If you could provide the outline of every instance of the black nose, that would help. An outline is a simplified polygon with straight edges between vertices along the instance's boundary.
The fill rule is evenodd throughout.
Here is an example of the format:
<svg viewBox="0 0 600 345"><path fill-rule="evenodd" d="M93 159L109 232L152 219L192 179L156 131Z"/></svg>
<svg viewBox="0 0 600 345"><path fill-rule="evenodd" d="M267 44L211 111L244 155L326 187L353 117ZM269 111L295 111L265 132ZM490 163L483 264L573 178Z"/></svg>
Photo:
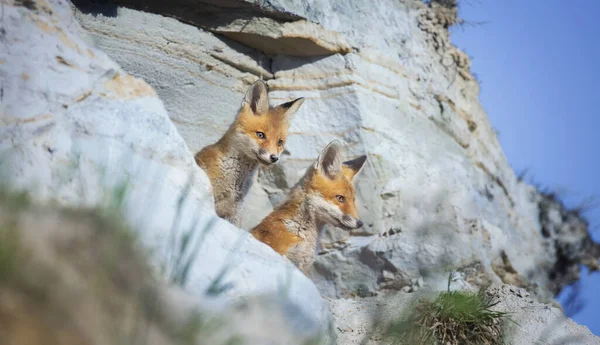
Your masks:
<svg viewBox="0 0 600 345"><path fill-rule="evenodd" d="M357 220L357 228L361 228L363 226L363 222L361 220Z"/></svg>
<svg viewBox="0 0 600 345"><path fill-rule="evenodd" d="M270 155L270 159L272 163L274 163L278 161L278 156L274 155Z"/></svg>

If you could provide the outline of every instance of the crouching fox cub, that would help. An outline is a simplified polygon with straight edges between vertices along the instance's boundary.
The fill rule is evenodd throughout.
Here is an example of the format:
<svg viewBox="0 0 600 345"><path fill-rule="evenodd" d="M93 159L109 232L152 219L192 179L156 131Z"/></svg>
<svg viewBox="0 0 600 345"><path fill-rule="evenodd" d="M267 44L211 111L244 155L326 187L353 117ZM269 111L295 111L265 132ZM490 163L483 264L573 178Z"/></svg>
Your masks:
<svg viewBox="0 0 600 345"><path fill-rule="evenodd" d="M271 108L269 104L266 84L260 79L250 87L245 96L237 117L230 127L217 143L205 147L195 155L196 162L207 174L210 179L213 191L216 211L218 216L238 225L244 198L247 194L259 164L270 165L278 161L280 155L284 148L292 115L297 112L303 102L303 97Z"/></svg>
<svg viewBox="0 0 600 345"><path fill-rule="evenodd" d="M348 230L360 228L363 224L358 218L355 203L355 191L352 183L355 176L361 169L367 159L364 155L350 161L342 162L342 148L339 141L335 140L326 146L314 164L308 168L305 174L290 192L287 200L279 206L258 225L251 230L254 237L270 246L277 252L287 257L306 274L312 265L317 248L320 231L324 224L328 224Z"/></svg>

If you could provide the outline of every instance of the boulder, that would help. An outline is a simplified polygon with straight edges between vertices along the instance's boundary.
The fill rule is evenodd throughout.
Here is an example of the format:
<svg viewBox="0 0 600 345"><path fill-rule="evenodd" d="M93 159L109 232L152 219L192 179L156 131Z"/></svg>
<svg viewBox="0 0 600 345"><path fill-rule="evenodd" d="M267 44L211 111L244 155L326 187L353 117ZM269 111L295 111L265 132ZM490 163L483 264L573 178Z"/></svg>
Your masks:
<svg viewBox="0 0 600 345"><path fill-rule="evenodd" d="M208 344L223 345L235 343L258 344L323 344L327 339L315 326L313 318L307 317L284 295L263 294L247 295L241 300L194 295L156 278L134 233L114 208L66 208L32 202L25 194L10 193L3 188L0 192L0 269L0 309L2 342L7 344L54 345L69 343L118 344L140 343L156 345L179 344Z"/></svg>
<svg viewBox="0 0 600 345"><path fill-rule="evenodd" d="M27 189L35 199L53 201L65 206L86 207L101 205L122 206L129 222L150 252L153 266L171 280L182 284L187 292L199 298L207 294L219 294L235 301L249 295L285 295L295 307L292 314L307 318L315 330L327 321L327 309L314 284L285 259L247 233L216 217L207 175L194 163L193 154L169 117L163 104L152 87L142 80L128 74L102 51L89 45L80 35L82 31L67 1L13 1L3 6L2 42L5 48L0 51L0 80L2 101L0 111L0 170L4 187Z"/></svg>

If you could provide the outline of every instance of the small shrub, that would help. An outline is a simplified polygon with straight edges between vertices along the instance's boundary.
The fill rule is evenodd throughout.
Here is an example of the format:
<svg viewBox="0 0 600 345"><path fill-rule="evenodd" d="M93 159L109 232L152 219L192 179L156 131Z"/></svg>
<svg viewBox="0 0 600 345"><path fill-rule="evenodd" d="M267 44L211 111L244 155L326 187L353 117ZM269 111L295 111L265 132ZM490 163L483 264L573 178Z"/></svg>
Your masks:
<svg viewBox="0 0 600 345"><path fill-rule="evenodd" d="M492 345L503 344L502 319L506 316L505 312L494 311L490 309L498 303L485 293L485 289L481 289L478 293L459 291L448 291L440 293L433 301L425 299L419 300L410 316L404 319L390 324L385 334L397 344L426 345L433 344L472 345L487 344Z"/></svg>

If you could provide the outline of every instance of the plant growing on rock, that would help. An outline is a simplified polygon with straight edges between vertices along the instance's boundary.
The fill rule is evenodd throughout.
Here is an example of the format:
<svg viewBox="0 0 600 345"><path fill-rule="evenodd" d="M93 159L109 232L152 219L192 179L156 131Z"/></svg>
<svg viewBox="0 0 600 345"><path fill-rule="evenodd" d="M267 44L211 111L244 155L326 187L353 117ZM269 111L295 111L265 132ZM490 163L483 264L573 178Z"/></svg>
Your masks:
<svg viewBox="0 0 600 345"><path fill-rule="evenodd" d="M492 297L488 296L485 288L476 293L464 291L448 291L440 293L434 300L422 299L418 301L412 313L407 317L389 324L385 333L387 338L394 344L428 345L432 344L471 345L488 344L492 345L503 344L503 320L508 313L491 310L499 302L494 302Z"/></svg>

